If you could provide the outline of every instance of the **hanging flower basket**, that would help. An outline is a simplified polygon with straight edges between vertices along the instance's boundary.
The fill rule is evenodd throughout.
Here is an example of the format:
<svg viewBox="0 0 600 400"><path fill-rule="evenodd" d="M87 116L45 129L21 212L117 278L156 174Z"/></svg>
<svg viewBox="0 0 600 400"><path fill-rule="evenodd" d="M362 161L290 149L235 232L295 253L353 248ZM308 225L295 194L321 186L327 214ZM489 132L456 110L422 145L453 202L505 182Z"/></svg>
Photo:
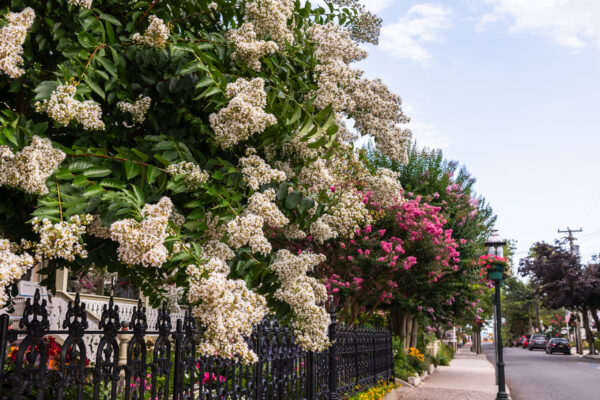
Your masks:
<svg viewBox="0 0 600 400"><path fill-rule="evenodd" d="M499 281L503 279L505 273L507 273L510 269L507 258L502 257L494 255L485 255L481 256L478 263L481 269L480 275L485 279L486 278L492 281Z"/></svg>

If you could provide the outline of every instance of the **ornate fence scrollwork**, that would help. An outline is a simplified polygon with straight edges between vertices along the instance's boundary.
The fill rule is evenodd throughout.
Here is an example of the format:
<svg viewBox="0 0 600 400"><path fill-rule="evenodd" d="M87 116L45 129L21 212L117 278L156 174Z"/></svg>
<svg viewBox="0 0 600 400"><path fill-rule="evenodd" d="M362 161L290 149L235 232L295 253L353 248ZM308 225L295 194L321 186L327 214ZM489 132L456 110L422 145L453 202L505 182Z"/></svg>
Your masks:
<svg viewBox="0 0 600 400"><path fill-rule="evenodd" d="M393 377L392 337L390 329L349 327L338 324L333 311L329 334L333 344L328 350L320 353L306 352L296 342L292 329L269 317L255 327L247 341L249 346L258 356L258 363L245 366L228 358L201 355L202 329L198 330L193 316L188 311L182 320L173 321L166 304L159 309L156 324L149 328L145 309L140 300L127 323L121 323L119 309L112 297L103 307L97 330L89 330L88 311L78 295L69 305L60 331L50 331L46 303L37 291L32 301L28 299L18 331L8 329L9 315L0 315L0 400L34 399L39 400L226 400L233 399L262 400L339 399ZM98 338L91 354L83 341L93 335ZM126 359L120 360L121 350L126 350ZM62 349L54 340L54 334Z"/></svg>

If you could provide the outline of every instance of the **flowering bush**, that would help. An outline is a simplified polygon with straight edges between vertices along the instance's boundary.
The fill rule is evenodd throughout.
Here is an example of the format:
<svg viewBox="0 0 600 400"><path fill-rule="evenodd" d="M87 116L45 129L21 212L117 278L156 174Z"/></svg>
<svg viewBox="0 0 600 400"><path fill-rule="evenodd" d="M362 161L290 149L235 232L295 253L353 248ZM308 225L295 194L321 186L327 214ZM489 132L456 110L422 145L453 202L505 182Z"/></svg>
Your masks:
<svg viewBox="0 0 600 400"><path fill-rule="evenodd" d="M353 151L345 121L351 116L360 135L373 135L379 149L391 158L404 163L410 133L401 125L408 121L398 96L390 92L380 80L369 80L350 64L367 56L358 42L377 42L380 21L356 2L333 0L328 8L291 0L198 1L36 0L11 0L0 12L0 189L2 193L0 228L11 242L9 261L1 265L0 304L10 301L7 288L36 260L47 261L45 284L52 285L55 271L66 267L73 273L99 267L135 283L154 305L162 300L173 283L183 290L200 323L211 328L201 351L251 362L255 357L240 339L268 312L276 312L283 321L290 321L305 347L320 350L328 345L326 334L329 317L322 309L326 293L322 282L312 278L323 259L304 239L309 235L321 244L331 239L346 240L368 225L374 217L364 202L363 182L368 182L376 193L374 201L386 206L395 198L380 191L390 174L372 177ZM284 256L278 250L294 248L300 260L292 280L277 264Z"/></svg>
<svg viewBox="0 0 600 400"><path fill-rule="evenodd" d="M567 324L564 317L560 315L556 314L551 317L551 318L548 324L547 331L550 330L551 332L551 336L554 337L563 337L566 336L562 334L562 330L565 329Z"/></svg>

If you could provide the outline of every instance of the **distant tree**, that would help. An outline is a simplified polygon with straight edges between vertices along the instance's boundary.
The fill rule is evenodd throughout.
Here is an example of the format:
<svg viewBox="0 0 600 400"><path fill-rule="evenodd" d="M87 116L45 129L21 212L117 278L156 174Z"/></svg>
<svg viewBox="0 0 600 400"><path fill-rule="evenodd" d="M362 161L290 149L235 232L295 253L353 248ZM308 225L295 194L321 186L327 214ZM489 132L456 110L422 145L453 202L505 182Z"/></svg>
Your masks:
<svg viewBox="0 0 600 400"><path fill-rule="evenodd" d="M506 279L503 303L503 315L506 319L510 333L514 336L518 336L527 333L531 327L532 323L532 315L535 293L529 284L522 281L515 277L510 277Z"/></svg>
<svg viewBox="0 0 600 400"><path fill-rule="evenodd" d="M543 242L534 244L528 257L521 260L519 272L531 279L531 284L545 306L551 308L567 308L581 312L583 316L582 321L591 352L593 352L594 335L590 326L588 313L596 314L598 282L597 277L597 267L581 265L580 257L567 249L564 242L556 241L554 245Z"/></svg>

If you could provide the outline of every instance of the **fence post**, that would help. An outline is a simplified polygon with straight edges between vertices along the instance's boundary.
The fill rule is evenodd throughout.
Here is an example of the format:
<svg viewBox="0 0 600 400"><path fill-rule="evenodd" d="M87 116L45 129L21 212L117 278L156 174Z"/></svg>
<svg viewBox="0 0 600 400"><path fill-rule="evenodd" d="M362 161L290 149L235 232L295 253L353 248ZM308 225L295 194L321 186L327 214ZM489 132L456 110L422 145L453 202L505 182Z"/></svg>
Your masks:
<svg viewBox="0 0 600 400"><path fill-rule="evenodd" d="M174 374L173 385L173 400L179 400L182 396L183 387L182 383L182 379L183 371L181 370L182 348L182 339L183 335L182 320L177 318L176 325L176 329L172 336L175 340L175 352L173 374Z"/></svg>
<svg viewBox="0 0 600 400"><path fill-rule="evenodd" d="M338 400L340 397L338 391L338 368L337 345L336 341L337 337L337 321L336 308L332 300L331 302L330 311L331 323L329 327L329 338L331 342L331 346L329 350L329 400Z"/></svg>
<svg viewBox="0 0 600 400"><path fill-rule="evenodd" d="M391 370L389 375L392 381L395 381L394 355L393 348L393 333L391 319L390 320L390 321L387 334L388 334L388 340L387 351L389 352L388 357L388 368Z"/></svg>
<svg viewBox="0 0 600 400"><path fill-rule="evenodd" d="M316 381L316 371L315 354L312 350L307 353L307 400L315 400L317 396L316 397L317 392Z"/></svg>
<svg viewBox="0 0 600 400"><path fill-rule="evenodd" d="M359 385L360 378L359 369L359 358L358 337L358 329L355 325L353 331L353 345L354 361L355 383L355 387Z"/></svg>
<svg viewBox="0 0 600 400"><path fill-rule="evenodd" d="M6 346L8 330L9 320L9 314L4 314L0 316L0 393L2 393L2 389L4 380L4 365L6 353Z"/></svg>

